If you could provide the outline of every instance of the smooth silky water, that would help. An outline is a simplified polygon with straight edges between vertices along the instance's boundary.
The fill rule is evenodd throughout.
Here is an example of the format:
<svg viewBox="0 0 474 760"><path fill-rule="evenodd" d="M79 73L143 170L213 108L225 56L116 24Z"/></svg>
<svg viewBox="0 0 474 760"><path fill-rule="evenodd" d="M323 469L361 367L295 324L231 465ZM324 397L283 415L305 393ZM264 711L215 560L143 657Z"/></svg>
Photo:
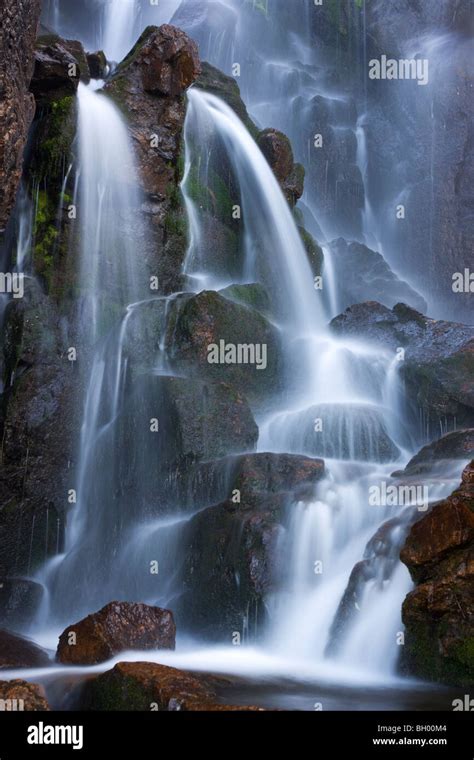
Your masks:
<svg viewBox="0 0 474 760"><path fill-rule="evenodd" d="M312 710L321 701L327 709L424 709L449 705L449 689L433 694L428 686L401 678L397 671L401 603L412 585L407 571L397 557L417 505L401 510L368 504L368 488L390 478L416 452L422 439L408 417L396 356L381 353L362 341L336 339L326 325L338 312L338 283L330 258L326 255L323 292L314 289L313 278L292 214L264 157L234 112L217 98L193 87L189 92L185 134L186 162L182 188L189 220L189 245L185 268L189 291L219 290L233 283L261 282L271 295L274 321L281 333L287 365L284 391L255 413L261 431L257 450L322 456L326 462L326 476L315 488L313 501L289 504L280 549L285 561L278 591L267 599L269 623L261 641L237 647L207 646L179 630L176 652L123 653L115 660L95 668L54 667L20 674L45 683L53 705L66 707L64 683L110 668L114 661L147 659L189 669L231 674L235 677L226 701L256 701L267 706ZM48 562L35 577L46 588L42 610L29 632L37 641L54 650L59 631L116 597L167 604L180 589L180 534L197 509L192 505L151 521L137 508L130 514L112 512L111 492L117 465L113 452L129 369L124 346L134 319L140 331L140 309L148 301L131 234L123 234L130 214L141 208L136 188L133 152L122 116L101 92L80 84L78 99L79 182L84 338L90 356L82 416L77 489L80 498L68 521L65 551ZM308 44L308 4L287 35L277 24L262 42L267 54L257 76L242 76L241 93L258 125L278 127L290 136L298 161L314 160L307 134L312 129L310 98L322 94L339 102L344 98L329 90L315 64L322 62ZM206 248L203 214L190 193L191 178L210 183L209 154L216 145L225 152L241 196L243 223L240 272L222 272ZM245 44L255 45L259 27L248 28L249 8L243 1L228 0L224 28L198 33L202 57L228 72L233 61L242 59ZM136 39L136 24L144 21L132 0L104 2L103 46L111 60L122 58ZM372 573L335 645L334 622L354 566L363 559L371 562ZM458 485L462 462L432 477L430 500L444 498ZM139 570L142 555L158 554L167 570L159 595ZM376 227L367 193L361 220L361 241L383 250L382 225ZM310 188L303 198L309 228L315 218L326 242L339 231L320 213ZM360 174L367 176L364 103L354 131ZM121 314L115 323L103 329L102 288L112 289ZM371 541L381 526L396 517L385 532L383 553ZM163 340L156 371L171 372ZM161 298L165 319L170 303ZM168 22L178 3L169 3L169 14Z"/></svg>

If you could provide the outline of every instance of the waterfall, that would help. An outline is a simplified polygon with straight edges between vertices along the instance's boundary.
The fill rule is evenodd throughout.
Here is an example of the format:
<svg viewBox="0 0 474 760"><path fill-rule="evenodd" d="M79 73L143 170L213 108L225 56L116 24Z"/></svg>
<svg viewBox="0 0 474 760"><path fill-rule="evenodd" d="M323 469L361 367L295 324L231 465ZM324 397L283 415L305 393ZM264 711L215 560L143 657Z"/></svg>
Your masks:
<svg viewBox="0 0 474 760"><path fill-rule="evenodd" d="M110 60L119 62L129 51L136 40L138 5L137 0L106 0L104 14L104 29L103 48Z"/></svg>
<svg viewBox="0 0 474 760"><path fill-rule="evenodd" d="M231 108L215 96L192 88L188 94L188 109L185 128L185 137L188 165L183 184L183 189L192 225L191 240L185 270L188 277L198 279L200 286L217 289L231 283L219 281L216 275L216 262L205 255L206 245L199 233L200 220L196 218L196 209L187 191L192 165L199 162L203 146L211 146L214 134L223 144L238 184L242 207L241 211L244 228L244 246L241 282L265 281L275 305L277 315L284 314L301 337L314 330L315 323L322 329L324 314L323 308L313 285L313 278L304 248L289 208L275 177L258 147L246 128ZM210 181L201 168L200 180L203 184Z"/></svg>
<svg viewBox="0 0 474 760"><path fill-rule="evenodd" d="M81 327L87 343L94 344L106 326L108 304L114 302L123 307L138 300L137 279L137 260L135 254L135 244L131 231L139 214L140 200L137 188L137 177L127 129L118 110L110 100L99 91L95 91L96 84L86 86L80 83L78 94L79 113L78 122L79 162L79 209L81 252L79 277L83 294L82 303L83 315Z"/></svg>
<svg viewBox="0 0 474 760"><path fill-rule="evenodd" d="M80 237L78 340L78 354L82 385L85 389L76 473L75 491L77 498L68 515L64 555L61 562L53 561L46 576L52 615L64 617L73 609L75 614L89 611L96 603L100 606L103 591L107 586L116 541L121 542L121 525L128 521L115 494L117 487L117 447L123 445L118 441L116 422L120 413L127 379L128 359L124 351L128 325L135 309L140 307L139 293L146 294L146 281L137 254L137 246L144 235L136 168L127 128L118 110L108 97L96 90L97 84L87 86L80 84L78 94L78 167L77 200Z"/></svg>
<svg viewBox="0 0 474 760"><path fill-rule="evenodd" d="M95 25L101 27L100 46L117 63L130 50L144 22L174 21L198 40L201 56L229 74L235 61L242 64L239 87L255 125L283 130L291 140L295 159L306 166L306 188L300 208L292 210L251 132L226 102L194 85L188 92L184 133L185 163L181 189L188 218L188 244L183 271L186 292L151 298L141 244L147 234L132 143L126 122L117 107L100 89L102 83L79 84L75 204L78 210L78 289L75 331L81 420L64 544L35 577L46 590L36 625L62 627L117 598L179 608L183 591L184 541L197 514L229 499L232 465L211 484L199 481L192 464L183 472L166 473L174 445L166 398L159 381L173 376L173 352L167 334L183 303L204 290L219 292L230 286L259 284L269 297L270 309L264 315L281 340L285 368L281 386L268 400L248 402L259 428L257 452L293 454L325 459L325 477L315 484L311 498L289 495L279 527L277 579L264 599L269 622L256 649L222 647L217 654L232 668L247 668L258 659L264 670L286 659L291 673L321 672L331 680L348 682L362 671L367 684L374 675L385 683L396 674L402 602L413 584L398 557L418 505L409 503L404 510L370 502L372 490L390 482L416 450L397 355L361 339L336 337L327 323L341 311L341 274L330 251L332 235L363 242L382 253L385 243L390 254L393 231L384 215L392 201L403 202L408 189L398 182L406 168L396 165L394 197L376 199L370 188L370 112L366 89L353 100L340 84L338 73L312 39L313 4L307 0L302 14L294 13L283 0L263 3L231 0L216 3L166 2L157 9L145 8L138 0L96 0ZM315 288L315 275L298 228L304 221L323 247L322 291ZM18 267L26 261L31 243L31 209L24 209L18 244ZM168 428L159 443L149 441L150 408ZM430 486L430 501L445 498L453 483L444 476ZM314 137L321 119L330 151L319 154ZM199 639L190 667L213 656ZM347 170L354 184L344 197L340 176ZM148 572L149 558L160 559L159 579ZM362 58L367 65L365 3ZM144 367L145 350L153 354Z"/></svg>

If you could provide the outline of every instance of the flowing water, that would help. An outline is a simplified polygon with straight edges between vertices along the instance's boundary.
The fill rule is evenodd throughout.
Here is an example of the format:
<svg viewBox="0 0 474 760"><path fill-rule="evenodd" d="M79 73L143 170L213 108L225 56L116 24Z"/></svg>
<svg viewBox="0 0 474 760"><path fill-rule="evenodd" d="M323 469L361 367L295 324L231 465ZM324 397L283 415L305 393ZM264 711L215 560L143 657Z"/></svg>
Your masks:
<svg viewBox="0 0 474 760"><path fill-rule="evenodd" d="M189 246L185 266L188 291L219 290L233 283L262 283L272 298L272 318L281 334L287 365L284 393L254 411L260 428L259 451L296 453L325 458L327 473L310 502L290 503L278 550L283 562L279 589L266 599L270 623L259 646L236 653L228 649L209 650L198 642L182 641L184 651L168 661L217 671L321 678L327 683L393 683L396 673L401 604L412 583L397 556L418 505L408 505L404 511L368 503L369 488L389 481L391 472L402 467L416 449L419 433L408 417L396 357L390 352L381 353L362 341L335 339L326 323L338 313L338 281L326 246L322 291L317 290L297 226L277 182L258 147L235 113L216 97L194 87L189 91L185 133L186 163L182 186L189 222ZM143 234L132 146L122 116L100 90L79 85L77 194L81 238L79 315L85 359L82 363L84 396L76 478L77 501L69 516L64 553L51 559L37 577L46 589L42 610L33 630L43 629L44 637L117 597L167 604L181 591L181 536L195 513L227 492L225 473L218 488L195 504L191 496L153 519L147 505L147 445L142 435L124 429L128 399L137 391L151 394L152 380L138 387L129 343L143 341L143 326L149 309L159 312L164 337L169 313L178 297L149 299L135 246ZM259 125L281 128L291 137L296 156L310 172L313 153L312 98L324 98L338 138L355 146L353 160L366 191L352 222L354 237L382 251L367 188L366 102L354 116L347 98L327 83L319 54L308 45L309 2L300 17L289 20L288 30L273 24L273 35L261 36L267 20L263 3L246 4L233 0L221 4L220 24L196 22L185 1L174 19L199 40L202 56L229 73L232 64L248 56L254 64L241 75L242 94ZM228 164L242 218L238 266L218 260L209 244L206 213L196 197L196 185L216 192L214 161ZM137 7L132 0L108 1L102 42L111 60L124 56L136 37ZM307 225L324 232L322 242L346 231L346 221L337 229L335 210L320 206L318 190L309 182L302 203ZM452 492L462 465L433 479L429 489L432 502ZM140 487L126 497L125 457L143 467ZM156 379L173 371L163 336L154 361ZM163 569L158 590L143 568L142 557L159 556Z"/></svg>

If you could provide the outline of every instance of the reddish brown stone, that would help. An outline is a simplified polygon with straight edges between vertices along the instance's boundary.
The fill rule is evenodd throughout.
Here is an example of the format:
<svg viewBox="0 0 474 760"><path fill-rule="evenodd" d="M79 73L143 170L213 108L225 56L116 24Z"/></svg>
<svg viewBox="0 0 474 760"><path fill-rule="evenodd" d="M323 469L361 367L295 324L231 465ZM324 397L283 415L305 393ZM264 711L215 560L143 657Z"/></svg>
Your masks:
<svg viewBox="0 0 474 760"><path fill-rule="evenodd" d="M406 628L406 640L402 658L402 665L409 673L428 679L468 686L474 682L474 462L470 462L463 474L461 486L447 499L439 503L421 520L412 527L401 554L401 559L408 567L413 578L418 585L405 599L402 609L402 618Z"/></svg>
<svg viewBox="0 0 474 760"><path fill-rule="evenodd" d="M257 143L268 162L280 185L290 205L293 207L302 195L304 190L304 178L305 174L304 169L300 164L295 164L291 144L288 138L284 133L272 128L269 128L262 131L257 138Z"/></svg>
<svg viewBox="0 0 474 760"><path fill-rule="evenodd" d="M450 553L471 543L474 539L474 486L472 482L473 471L470 464L464 472L461 487L448 498L438 504L421 520L412 527L401 553L401 559L409 568L415 578L425 577L431 575L432 568Z"/></svg>
<svg viewBox="0 0 474 760"><path fill-rule="evenodd" d="M60 636L56 658L62 663L77 664L93 664L106 661L123 650L174 649L176 629L172 613L168 610L137 603L111 602L99 611L68 627ZM75 644L69 643L71 633L75 633Z"/></svg>
<svg viewBox="0 0 474 760"><path fill-rule="evenodd" d="M23 153L28 133L35 111L35 101L29 90L34 62L33 53L41 5L40 0L3 0L1 12L0 37L0 225L0 232L5 228L14 204L22 170Z"/></svg>
<svg viewBox="0 0 474 760"><path fill-rule="evenodd" d="M42 686L19 679L8 681L0 681L0 711L49 711L50 709Z"/></svg>

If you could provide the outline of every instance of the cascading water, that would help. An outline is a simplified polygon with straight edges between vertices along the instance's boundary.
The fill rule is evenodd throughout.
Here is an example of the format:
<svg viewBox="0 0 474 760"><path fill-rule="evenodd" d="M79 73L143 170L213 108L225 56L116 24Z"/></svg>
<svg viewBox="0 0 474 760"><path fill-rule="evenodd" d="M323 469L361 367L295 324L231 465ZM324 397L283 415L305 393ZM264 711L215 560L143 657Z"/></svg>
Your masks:
<svg viewBox="0 0 474 760"><path fill-rule="evenodd" d="M291 500L279 542L279 587L266 598L270 621L260 648L251 654L269 671L286 658L287 673L305 673L309 665L342 682L359 669L385 683L395 674L401 603L411 585L408 572L397 557L418 505L407 505L404 512L368 502L370 488L387 482L414 451L412 427L406 413L397 357L361 341L336 338L325 324L339 312L339 283L326 238L349 230L354 237L379 248L380 233L368 193L369 164L366 135L366 98L362 116L334 81L308 43L310 2L301 17L288 19L288 30L277 24L264 36L272 5L231 0L219 4L221 26L186 12L186 1L175 21L197 35L203 56L227 71L251 49L250 66L242 68L242 93L259 125L283 128L309 173L318 159L313 146L316 105L324 114L338 154L345 156L364 192L337 229L338 184L327 159L321 175L328 190L334 181L334 203L319 207L320 189L308 181L302 207L307 227L318 232L324 245L323 290L318 291L293 215L271 170L246 127L226 103L194 86L189 92L185 134L186 163L182 186L189 222L189 245L184 271L188 291L221 290L233 284L262 284L270 296L273 320L280 332L286 360L284 388L264 406L253 409L260 431L258 451L302 454L326 459L326 475L310 501ZM172 374L173 348L167 340L167 321L188 293L152 299L135 248L144 234L133 152L124 120L105 95L81 84L79 88L77 195L80 235L80 370L85 388L75 487L78 498L69 515L64 553L51 560L38 576L47 591L41 619L60 627L117 597L169 605L182 592L183 536L198 510L229 498L227 472L197 501L190 488L157 516L149 507L156 482L146 477L167 455L163 448L151 460L147 436L132 424L151 399L160 405L160 393L147 375L145 383L133 359L144 343L143 326L152 310L159 328L153 378ZM222 189L216 181L213 161L225 165L239 213L238 252L233 262L222 262L210 243L203 187L214 202ZM137 5L131 0L106 3L103 46L111 59L120 59L130 48L136 36ZM221 670L254 668L256 661L244 650L241 655L224 648L218 661ZM456 483L457 473L445 473L429 487L431 501L445 497ZM143 557L160 556L159 585L144 568ZM189 662L211 670L213 654L200 651Z"/></svg>
<svg viewBox="0 0 474 760"><path fill-rule="evenodd" d="M137 302L141 291L146 291L144 273L136 256L136 244L143 236L136 170L128 133L120 113L110 100L93 85L87 87L81 84L78 93L78 167L77 200L81 243L79 280L81 289L78 319L80 369L85 390L75 489L77 500L68 518L65 552L59 563L56 557L51 563L51 573L43 576L50 591L50 615L62 615L65 609L78 611L89 608L92 583L103 577L113 546L103 546L108 534L119 540L121 519L115 510L119 508L113 497L114 492L116 431L114 425L121 407L126 379L127 363L123 353L123 345L132 309L129 305ZM124 317L117 323L117 314Z"/></svg>
<svg viewBox="0 0 474 760"><path fill-rule="evenodd" d="M111 61L120 61L130 50L137 36L136 32L139 8L136 0L121 0L118 2L115 0L109 0L105 3L104 18L104 37L103 44L104 48Z"/></svg>
<svg viewBox="0 0 474 760"><path fill-rule="evenodd" d="M368 486L375 479L387 478L400 457L405 438L395 442L389 434L401 431L394 421L400 414L398 392L385 393L386 384L396 385L391 354L383 355L360 342L341 342L326 332L323 321L321 296L314 291L310 269L282 193L247 130L226 105L194 88L189 94L186 134L187 163L183 186L192 228L186 271L188 276L199 275L199 286L218 288L228 284L219 280L216 261L208 255L207 239L200 215L188 189L197 172L202 184L213 186L208 156L222 143L239 185L245 232L243 282L262 282L272 294L278 313L288 314L281 306L279 284L285 282L284 296L294 308L293 315L299 338L288 350L294 366L305 368L299 394L290 393L291 405L287 410L278 409L260 419L259 450L301 453L326 457L330 475L311 504L292 504L289 509L289 523L280 554L288 558L287 584L270 604L272 621L268 642L269 647L293 656L323 658L330 641L331 627L354 565L362 559L366 545L379 526L390 516L390 511L368 506ZM362 601L354 637L337 655L344 659L348 650L367 649L363 637L356 633L370 624L373 607L382 602L394 615L385 617L386 629L380 636L380 646L372 648L369 665L376 671L392 670L396 660L394 637L401 624L398 611L410 585L407 569L394 562L384 581ZM313 566L320 561L325 570L316 576ZM262 251L260 242L269 240L270 247ZM271 252L270 264L263 258ZM299 631L296 644L293 631ZM386 468L377 462L391 463ZM289 339L283 328L284 341ZM314 424L321 421L320 431Z"/></svg>
<svg viewBox="0 0 474 760"><path fill-rule="evenodd" d="M231 108L214 96L194 88L189 91L185 135L189 165L183 188L194 226L185 271L188 277L198 276L200 285L217 289L232 283L218 281L215 272L217 262L205 254L199 243L202 238L196 230L200 223L187 190L187 182L193 161L192 142L199 146L203 139L209 145L215 132L224 146L238 183L245 229L242 262L241 282L265 282L275 302L276 313L286 317L302 337L317 324L322 325L323 311L314 290L311 270L293 218L276 180L265 159L247 130ZM203 184L210 179L201 175L200 180Z"/></svg>

